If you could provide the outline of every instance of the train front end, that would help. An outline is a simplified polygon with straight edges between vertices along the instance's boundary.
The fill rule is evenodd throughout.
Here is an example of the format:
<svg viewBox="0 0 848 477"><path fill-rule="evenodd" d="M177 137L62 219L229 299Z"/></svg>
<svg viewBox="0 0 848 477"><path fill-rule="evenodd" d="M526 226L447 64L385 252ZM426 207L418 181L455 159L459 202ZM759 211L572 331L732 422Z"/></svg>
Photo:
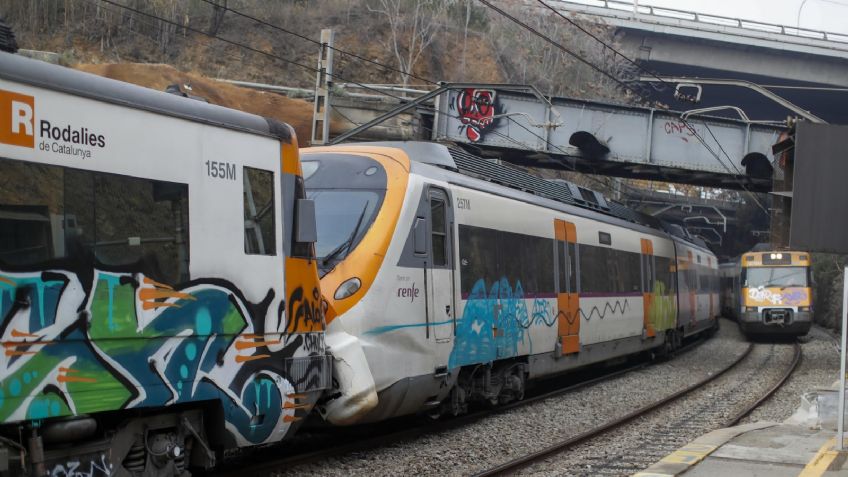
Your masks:
<svg viewBox="0 0 848 477"><path fill-rule="evenodd" d="M746 252L741 258L739 321L742 331L748 334L781 335L805 335L810 329L812 322L812 297L809 253L793 251Z"/></svg>
<svg viewBox="0 0 848 477"><path fill-rule="evenodd" d="M408 157L400 149L376 146L345 145L322 148L302 149L303 171L308 197L315 202L318 233L316 253L322 291L326 300L327 344L334 359L333 371L334 387L325 403L318 408L327 421L336 425L347 425L375 419L372 411L386 400L378 398L378 393L396 381L396 373L421 361L420 356L429 352L403 343L386 342L384 334L374 331L373 327L386 324L399 313L396 309L388 310L389 290L398 244L393 238L401 220L401 212L407 199L410 166ZM418 307L422 301L421 296L409 298L410 306ZM384 363L394 350L398 352L398 362ZM422 283L409 282L410 289L423 287Z"/></svg>

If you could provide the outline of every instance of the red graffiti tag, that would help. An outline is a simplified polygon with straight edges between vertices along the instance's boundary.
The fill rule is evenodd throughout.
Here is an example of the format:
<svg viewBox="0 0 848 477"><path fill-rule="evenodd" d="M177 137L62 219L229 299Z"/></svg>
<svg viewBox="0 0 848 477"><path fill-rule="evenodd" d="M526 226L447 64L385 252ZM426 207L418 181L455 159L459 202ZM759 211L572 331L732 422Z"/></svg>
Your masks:
<svg viewBox="0 0 848 477"><path fill-rule="evenodd" d="M682 121L666 121L664 125L664 129L667 135L684 135L679 138L688 144L688 138L683 136L693 137L694 135L686 123Z"/></svg>

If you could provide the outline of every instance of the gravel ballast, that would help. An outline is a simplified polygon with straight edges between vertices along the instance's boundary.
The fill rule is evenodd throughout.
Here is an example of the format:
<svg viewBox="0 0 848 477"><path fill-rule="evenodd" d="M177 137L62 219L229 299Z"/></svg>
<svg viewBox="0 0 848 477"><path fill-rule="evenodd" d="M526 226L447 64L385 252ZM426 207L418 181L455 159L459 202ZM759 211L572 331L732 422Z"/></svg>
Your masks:
<svg viewBox="0 0 848 477"><path fill-rule="evenodd" d="M814 326L808 335L800 340L803 352L803 357L797 369L789 379L776 393L754 411L740 423L763 421L771 421L780 422L791 416L799 406L801 397L805 393L820 388L828 388L839 378L839 356L838 339L822 328Z"/></svg>
<svg viewBox="0 0 848 477"><path fill-rule="evenodd" d="M726 366L743 353L748 345L733 322L723 321L721 330L709 341L667 362L654 365L563 395L494 415L465 426L447 431L422 435L418 438L363 452L357 452L315 463L279 470L274 475L469 475L522 455L554 444L558 441L594 427L648 404L696 382ZM553 468L529 470L569 475L568 468L557 465ZM551 463L558 464L563 455L558 455Z"/></svg>

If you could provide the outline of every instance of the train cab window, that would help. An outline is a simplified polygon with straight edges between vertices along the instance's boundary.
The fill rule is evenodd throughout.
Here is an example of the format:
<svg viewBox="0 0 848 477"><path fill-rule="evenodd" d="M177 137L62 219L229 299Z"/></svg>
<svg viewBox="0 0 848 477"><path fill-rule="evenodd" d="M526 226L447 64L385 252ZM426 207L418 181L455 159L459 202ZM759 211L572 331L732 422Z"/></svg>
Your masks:
<svg viewBox="0 0 848 477"><path fill-rule="evenodd" d="M437 197L431 196L430 200L431 218L431 240L433 255L433 266L443 266L447 265L447 237L446 214L446 206L445 201Z"/></svg>
<svg viewBox="0 0 848 477"><path fill-rule="evenodd" d="M315 244L315 254L318 259L318 266L321 276L325 275L357 248L376 220L381 210L386 193L388 181L386 169L377 161L361 155L329 153L311 153L302 155L302 166L307 197L315 201L318 240ZM332 163L332 167L324 166Z"/></svg>
<svg viewBox="0 0 848 477"><path fill-rule="evenodd" d="M272 172L244 166L243 181L244 187L243 191L244 203L244 250L246 254L259 255L276 255L276 232L274 198L274 177Z"/></svg>
<svg viewBox="0 0 848 477"><path fill-rule="evenodd" d="M189 261L188 230L188 185L118 175L0 159L0 266L7 265L26 267L62 266L65 261L84 266L141 272L155 280L171 284L188 280Z"/></svg>

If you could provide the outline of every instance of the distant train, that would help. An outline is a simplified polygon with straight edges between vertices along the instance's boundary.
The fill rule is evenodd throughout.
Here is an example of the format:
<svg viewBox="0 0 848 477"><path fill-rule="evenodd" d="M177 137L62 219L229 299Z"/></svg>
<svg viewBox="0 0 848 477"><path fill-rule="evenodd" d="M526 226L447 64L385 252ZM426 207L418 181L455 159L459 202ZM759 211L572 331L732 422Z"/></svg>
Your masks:
<svg viewBox="0 0 848 477"><path fill-rule="evenodd" d="M296 138L291 127L275 121L0 52L0 344L0 475L183 475L186 468L211 468L223 449L276 442L292 434L330 383L330 362L324 344L324 324L313 247L315 224L310 202L304 196Z"/></svg>
<svg viewBox="0 0 848 477"><path fill-rule="evenodd" d="M329 422L342 425L369 422L412 413L459 414L472 402L502 403L523 398L527 381L646 351L668 352L679 347L683 338L716 328L719 311L717 258L706 247L637 222L650 221L590 190L567 183L554 183L438 144L409 142L363 144L304 149L301 155L308 196L315 201L318 224L317 254L327 306L327 341L334 357L334 388L318 409Z"/></svg>
<svg viewBox="0 0 848 477"><path fill-rule="evenodd" d="M770 250L759 250L746 253L735 261L721 264L720 268L722 300L722 310L724 314L737 320L742 331L749 335L804 335L808 333L812 324L813 299L811 285L810 254L806 252Z"/></svg>

